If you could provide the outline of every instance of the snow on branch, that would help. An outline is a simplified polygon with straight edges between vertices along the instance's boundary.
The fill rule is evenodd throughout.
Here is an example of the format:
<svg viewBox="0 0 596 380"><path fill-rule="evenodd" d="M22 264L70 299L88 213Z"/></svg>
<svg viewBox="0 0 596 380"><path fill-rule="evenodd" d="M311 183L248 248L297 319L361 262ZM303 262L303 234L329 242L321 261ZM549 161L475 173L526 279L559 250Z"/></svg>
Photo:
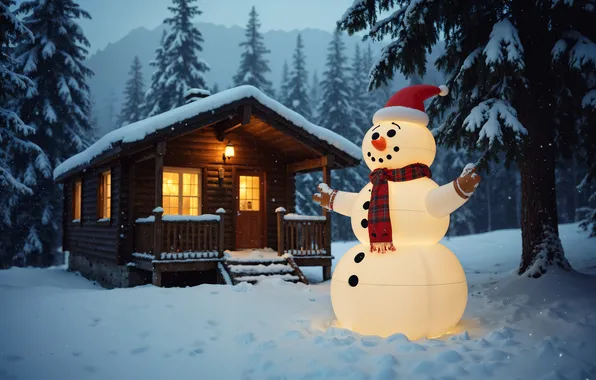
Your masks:
<svg viewBox="0 0 596 380"><path fill-rule="evenodd" d="M570 52L570 66L576 69L580 69L588 65L592 66L592 67L596 66L596 44L586 37L582 35L579 35L576 43L573 47Z"/></svg>
<svg viewBox="0 0 596 380"><path fill-rule="evenodd" d="M523 58L524 50L519 37L517 29L511 23L507 18L494 24L489 40L484 49L483 53L486 57L485 61L487 65L493 67L497 64L509 63L518 69L523 70L525 66ZM506 57L503 53L504 49L506 52Z"/></svg>
<svg viewBox="0 0 596 380"><path fill-rule="evenodd" d="M522 135L526 135L527 131L517 118L517 112L508 101L493 98L482 102L471 110L470 114L466 118L463 123L465 130L469 132L474 132L479 131L477 143L480 146L483 140L487 140L490 148L496 141L502 144L503 127L509 128L515 135L518 140Z"/></svg>
<svg viewBox="0 0 596 380"><path fill-rule="evenodd" d="M585 108L591 108L596 109L596 89L592 89L583 97L582 102L582 107Z"/></svg>

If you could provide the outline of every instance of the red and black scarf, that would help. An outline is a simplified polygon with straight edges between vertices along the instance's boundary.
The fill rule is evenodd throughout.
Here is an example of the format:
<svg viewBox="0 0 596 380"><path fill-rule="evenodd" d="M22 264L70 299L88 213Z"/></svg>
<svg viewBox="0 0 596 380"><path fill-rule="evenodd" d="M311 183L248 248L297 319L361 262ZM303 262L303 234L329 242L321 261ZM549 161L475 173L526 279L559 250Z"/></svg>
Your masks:
<svg viewBox="0 0 596 380"><path fill-rule="evenodd" d="M388 181L399 182L409 181L419 178L426 177L431 178L431 170L424 164L417 163L397 169L392 169L380 168L373 171L369 176L370 180L373 185L368 213L368 230L371 247L371 252L377 252L384 253L389 250L394 251L395 249L392 240L392 231L390 215L389 196L389 190Z"/></svg>

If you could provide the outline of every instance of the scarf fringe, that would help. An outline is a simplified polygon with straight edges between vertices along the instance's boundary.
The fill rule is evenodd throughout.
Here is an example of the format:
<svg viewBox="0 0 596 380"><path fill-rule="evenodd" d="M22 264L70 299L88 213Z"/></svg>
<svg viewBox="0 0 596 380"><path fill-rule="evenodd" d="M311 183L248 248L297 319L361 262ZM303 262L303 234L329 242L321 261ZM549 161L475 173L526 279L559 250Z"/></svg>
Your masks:
<svg viewBox="0 0 596 380"><path fill-rule="evenodd" d="M389 251L395 251L396 249L392 242L383 242L379 243L377 242L375 243L371 243L370 247L370 251L373 252L377 252L383 254Z"/></svg>

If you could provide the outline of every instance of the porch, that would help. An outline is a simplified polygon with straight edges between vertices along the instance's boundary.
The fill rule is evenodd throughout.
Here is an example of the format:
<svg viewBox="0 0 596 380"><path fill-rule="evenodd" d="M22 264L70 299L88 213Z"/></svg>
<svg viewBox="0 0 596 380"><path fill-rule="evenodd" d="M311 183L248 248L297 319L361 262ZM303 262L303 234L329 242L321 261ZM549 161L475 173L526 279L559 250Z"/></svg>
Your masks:
<svg viewBox="0 0 596 380"><path fill-rule="evenodd" d="M305 216L294 214L286 214L286 210L280 206L276 211L277 219L277 249L268 248L237 250L224 249L227 245L224 233L226 213L223 208L218 209L215 214L206 214L197 216L175 215L164 215L163 208L157 207L151 216L136 219L134 225L134 250L127 265L151 273L152 283L157 286L162 286L164 274L173 273L206 272L213 273L217 283L234 285L243 282L255 283L261 280L275 278L285 281L309 283L299 267L308 266L322 266L324 281L331 279L332 257L331 253L330 222L328 216Z"/></svg>

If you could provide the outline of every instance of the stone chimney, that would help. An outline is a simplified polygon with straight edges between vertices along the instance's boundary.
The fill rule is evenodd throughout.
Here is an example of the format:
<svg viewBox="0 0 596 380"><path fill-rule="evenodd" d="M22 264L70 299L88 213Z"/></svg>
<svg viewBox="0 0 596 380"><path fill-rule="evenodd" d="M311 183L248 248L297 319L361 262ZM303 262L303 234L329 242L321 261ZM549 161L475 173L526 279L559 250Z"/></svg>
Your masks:
<svg viewBox="0 0 596 380"><path fill-rule="evenodd" d="M190 88L192 89L187 90L184 95L185 103L187 104L191 102L205 98L211 95L210 91L209 90L194 88Z"/></svg>

